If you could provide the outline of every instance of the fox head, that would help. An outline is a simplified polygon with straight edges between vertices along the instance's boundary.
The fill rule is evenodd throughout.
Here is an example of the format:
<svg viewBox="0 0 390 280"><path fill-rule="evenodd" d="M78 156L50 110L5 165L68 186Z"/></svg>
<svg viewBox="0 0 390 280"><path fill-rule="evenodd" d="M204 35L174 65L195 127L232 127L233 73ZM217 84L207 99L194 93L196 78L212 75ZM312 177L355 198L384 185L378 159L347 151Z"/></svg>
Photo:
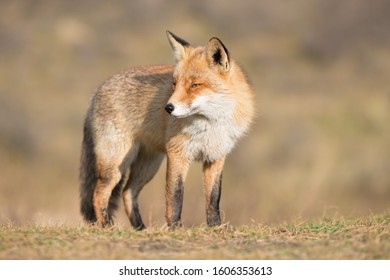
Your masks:
<svg viewBox="0 0 390 280"><path fill-rule="evenodd" d="M216 112L220 112L227 109L227 104L232 104L232 100L226 96L228 96L232 88L230 77L234 64L232 64L228 50L220 40L214 37L209 40L206 46L195 48L191 47L189 43L168 31L167 32L167 37L172 48L176 64L173 71L172 90L172 94L165 106L167 113L178 118L184 118L196 114L208 117L216 116Z"/></svg>

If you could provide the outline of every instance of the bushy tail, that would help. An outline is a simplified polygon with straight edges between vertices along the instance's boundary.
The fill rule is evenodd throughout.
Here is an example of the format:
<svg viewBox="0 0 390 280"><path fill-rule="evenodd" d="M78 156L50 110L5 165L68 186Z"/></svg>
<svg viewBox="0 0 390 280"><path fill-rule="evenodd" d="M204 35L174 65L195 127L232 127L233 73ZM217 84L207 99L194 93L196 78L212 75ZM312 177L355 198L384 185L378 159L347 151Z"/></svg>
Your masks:
<svg viewBox="0 0 390 280"><path fill-rule="evenodd" d="M94 152L94 141L91 129L86 119L84 126L84 134L83 138L81 155L80 172L80 186L81 212L85 221L92 223L96 222L96 217L93 205L93 197L96 184L97 180L96 167L96 156Z"/></svg>

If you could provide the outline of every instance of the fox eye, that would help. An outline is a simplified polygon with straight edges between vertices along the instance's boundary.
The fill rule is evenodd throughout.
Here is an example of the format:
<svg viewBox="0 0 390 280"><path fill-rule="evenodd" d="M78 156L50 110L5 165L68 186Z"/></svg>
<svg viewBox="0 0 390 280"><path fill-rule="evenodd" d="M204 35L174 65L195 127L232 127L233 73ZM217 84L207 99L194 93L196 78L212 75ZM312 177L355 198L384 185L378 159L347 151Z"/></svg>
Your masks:
<svg viewBox="0 0 390 280"><path fill-rule="evenodd" d="M176 85L176 80L173 80L172 83L172 89L175 89Z"/></svg>
<svg viewBox="0 0 390 280"><path fill-rule="evenodd" d="M192 85L191 83L191 88L196 88L202 85L199 83L193 83Z"/></svg>

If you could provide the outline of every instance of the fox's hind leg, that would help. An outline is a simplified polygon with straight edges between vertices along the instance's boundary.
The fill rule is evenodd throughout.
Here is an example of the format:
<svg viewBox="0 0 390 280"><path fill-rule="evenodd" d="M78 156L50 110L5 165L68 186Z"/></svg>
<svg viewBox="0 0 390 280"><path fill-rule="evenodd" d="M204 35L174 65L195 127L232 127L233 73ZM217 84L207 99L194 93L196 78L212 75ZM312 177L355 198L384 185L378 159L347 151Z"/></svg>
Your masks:
<svg viewBox="0 0 390 280"><path fill-rule="evenodd" d="M145 185L153 178L157 171L163 159L164 155L160 153L156 153L147 151L141 147L137 157L131 165L130 169L131 169L129 178L125 187L123 190L123 200L125 208L126 213L132 225L135 229L141 230L145 228L145 226L142 220L139 210L138 201L138 197L140 192Z"/></svg>
<svg viewBox="0 0 390 280"><path fill-rule="evenodd" d="M115 145L107 146L107 151L97 156L96 163L97 180L93 198L93 204L96 216L97 225L104 227L114 225L113 214L117 207L117 199L119 198L121 189L127 180L129 166L134 159L138 152L138 148L133 145L130 149L123 149L123 145L120 149L115 149ZM125 150L128 151L126 155Z"/></svg>
<svg viewBox="0 0 390 280"><path fill-rule="evenodd" d="M113 223L112 211L109 210L109 203L112 193L115 189L120 187L119 185L121 182L122 175L118 169L113 166L109 166L105 167L100 167L100 170L98 172L99 175L96 185L93 198L93 202L96 218L97 224L102 227L110 226L114 224Z"/></svg>

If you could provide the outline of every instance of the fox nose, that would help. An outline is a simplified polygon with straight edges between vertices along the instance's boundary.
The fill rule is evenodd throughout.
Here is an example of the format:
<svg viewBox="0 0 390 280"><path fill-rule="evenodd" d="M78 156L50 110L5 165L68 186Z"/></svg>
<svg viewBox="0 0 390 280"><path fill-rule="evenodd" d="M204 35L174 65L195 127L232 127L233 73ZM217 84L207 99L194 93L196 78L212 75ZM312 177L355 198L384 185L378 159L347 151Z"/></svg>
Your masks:
<svg viewBox="0 0 390 280"><path fill-rule="evenodd" d="M168 114L171 114L174 110L175 108L173 104L172 103L168 103L167 105L166 103L165 109Z"/></svg>

